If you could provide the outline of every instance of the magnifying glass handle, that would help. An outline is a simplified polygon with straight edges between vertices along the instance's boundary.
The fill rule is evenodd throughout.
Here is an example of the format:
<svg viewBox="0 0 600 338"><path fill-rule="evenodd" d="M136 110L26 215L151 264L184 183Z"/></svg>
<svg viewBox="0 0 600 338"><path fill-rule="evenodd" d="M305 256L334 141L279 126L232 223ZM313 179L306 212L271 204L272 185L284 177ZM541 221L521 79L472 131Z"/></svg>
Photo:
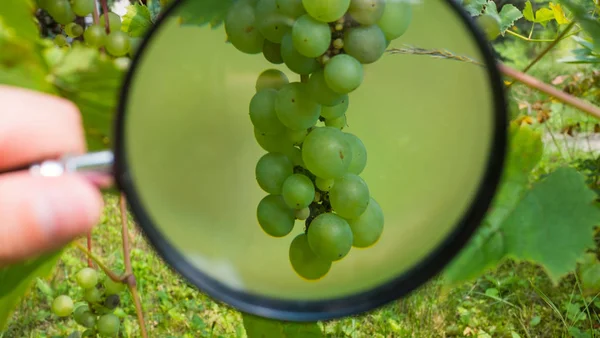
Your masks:
<svg viewBox="0 0 600 338"><path fill-rule="evenodd" d="M7 172L29 171L32 176L43 177L57 177L71 173L76 173L83 176L101 189L106 191L114 189L114 155L112 151L106 150L107 151L94 152L81 155L65 156L58 160L49 160L21 168L13 169Z"/></svg>

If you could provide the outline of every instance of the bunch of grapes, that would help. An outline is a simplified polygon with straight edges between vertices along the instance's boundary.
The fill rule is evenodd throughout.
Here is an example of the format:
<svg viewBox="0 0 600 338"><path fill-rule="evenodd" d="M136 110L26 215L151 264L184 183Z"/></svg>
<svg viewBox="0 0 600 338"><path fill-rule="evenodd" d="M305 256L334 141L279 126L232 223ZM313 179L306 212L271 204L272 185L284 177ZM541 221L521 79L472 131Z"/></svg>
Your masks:
<svg viewBox="0 0 600 338"><path fill-rule="evenodd" d="M261 200L257 209L258 222L265 233L273 237L281 238L292 232L296 220L305 220L305 231L292 240L288 253L291 266L298 275L308 280L318 280L329 272L333 263L346 257L352 248L365 248L373 246L383 233L384 217L381 207L371 195L367 183L359 176L366 166L367 152L364 144L356 135L342 131L347 125L346 113L350 102L349 94L358 89L363 81L363 65L373 63L380 59L391 42L404 34L411 20L412 14L409 4L398 0L241 0L232 6L225 19L225 29L230 43L238 50L247 54L262 54L268 62L278 65L283 64L292 72L300 75L300 81L292 81L280 70L268 69L259 75L256 85L256 93L250 102L249 113L257 142L267 153L260 158L256 166L256 177L258 184L268 195Z"/></svg>
<svg viewBox="0 0 600 338"><path fill-rule="evenodd" d="M138 41L121 30L121 19L117 14L110 12L101 15L98 23L85 28L75 22L78 17L85 17L91 14L95 9L96 4L95 0L37 0L39 7L44 10L59 24L63 26L63 30L65 34L57 34L54 39L56 45L60 47L68 46L70 40L83 36L83 39L87 45L97 48L104 47L109 54L115 57L121 57L127 55L132 49L132 45L137 45ZM109 26L108 34L105 26L106 20L105 14L108 16Z"/></svg>
<svg viewBox="0 0 600 338"><path fill-rule="evenodd" d="M120 305L120 295L126 288L124 284L116 282L105 276L102 279L99 274L92 268L84 268L75 275L76 282L83 291L83 305L79 305L76 309L72 298L66 295L61 295L55 298L52 304L52 312L59 317L68 317L72 315L74 320L85 329L81 337L117 337L121 326L120 319L114 313L115 309Z"/></svg>

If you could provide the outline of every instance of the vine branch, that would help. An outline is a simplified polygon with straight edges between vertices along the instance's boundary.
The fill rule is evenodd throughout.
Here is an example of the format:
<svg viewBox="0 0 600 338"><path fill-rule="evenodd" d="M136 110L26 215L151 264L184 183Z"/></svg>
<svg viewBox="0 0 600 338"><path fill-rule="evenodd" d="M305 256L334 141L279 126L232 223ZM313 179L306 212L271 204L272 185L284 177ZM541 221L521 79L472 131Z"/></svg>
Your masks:
<svg viewBox="0 0 600 338"><path fill-rule="evenodd" d="M136 280L132 270L130 253L129 234L127 224L127 208L125 195L121 192L120 199L120 208L122 231L122 237L124 257L125 273L127 277L125 281L129 289L134 301L138 322L142 337L147 338L146 327L139 293L138 293Z"/></svg>
<svg viewBox="0 0 600 338"><path fill-rule="evenodd" d="M600 108L576 97L566 93L534 77L516 70L499 62L498 66L499 70L505 75L529 87L545 93L566 104L570 105L587 113L599 119L600 119Z"/></svg>
<svg viewBox="0 0 600 338"><path fill-rule="evenodd" d="M108 16L109 11L107 3L107 0L100 0L105 20L105 29L107 34L110 34L110 27L109 14Z"/></svg>
<svg viewBox="0 0 600 338"><path fill-rule="evenodd" d="M91 252L87 250L84 246L77 242L74 242L74 245L83 253L90 259L94 261L106 274L110 279L116 282L122 282L122 278L117 275L110 269L96 256Z"/></svg>

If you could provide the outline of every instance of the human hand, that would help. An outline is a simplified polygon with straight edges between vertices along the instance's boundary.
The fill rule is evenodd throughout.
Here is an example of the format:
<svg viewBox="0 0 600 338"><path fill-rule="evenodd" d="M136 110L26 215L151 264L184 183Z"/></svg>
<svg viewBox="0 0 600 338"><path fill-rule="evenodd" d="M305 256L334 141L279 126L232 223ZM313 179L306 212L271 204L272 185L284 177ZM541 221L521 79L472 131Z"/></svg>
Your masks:
<svg viewBox="0 0 600 338"><path fill-rule="evenodd" d="M102 211L103 201L99 190L92 184L76 174L53 178L32 177L27 171L0 175L0 267L36 256L61 247L77 237L88 233L98 221ZM42 160L59 157L67 153L72 154L84 153L86 148L80 113L75 105L60 98L18 88L0 86L0 171Z"/></svg>

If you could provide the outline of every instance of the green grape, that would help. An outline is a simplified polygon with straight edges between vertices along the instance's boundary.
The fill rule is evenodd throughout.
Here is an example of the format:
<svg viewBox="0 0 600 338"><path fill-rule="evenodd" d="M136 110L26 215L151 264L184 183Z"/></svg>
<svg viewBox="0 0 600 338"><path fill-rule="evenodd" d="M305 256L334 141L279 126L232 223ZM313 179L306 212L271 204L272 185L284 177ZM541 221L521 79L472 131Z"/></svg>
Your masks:
<svg viewBox="0 0 600 338"><path fill-rule="evenodd" d="M319 69L320 65L317 59L307 57L298 52L294 47L293 42L292 34L288 32L283 38L281 44L281 54L285 64L289 69L295 73L302 75L308 75Z"/></svg>
<svg viewBox="0 0 600 338"><path fill-rule="evenodd" d="M117 14L112 12L108 12L109 28L109 30L112 34L112 32L116 32L121 30L121 24L122 26L121 17ZM99 24L103 26L106 26L105 15L106 14L102 14L99 19Z"/></svg>
<svg viewBox="0 0 600 338"><path fill-rule="evenodd" d="M68 296L64 295L59 295L61 296L56 297L53 302L51 308L52 312L59 317L66 317L70 316L73 312L74 306L73 300Z"/></svg>
<svg viewBox="0 0 600 338"><path fill-rule="evenodd" d="M126 285L122 283L113 281L112 279L108 278L104 281L104 283L105 293L109 295L117 295L121 293L126 290Z"/></svg>
<svg viewBox="0 0 600 338"><path fill-rule="evenodd" d="M308 129L297 130L293 130L287 129L285 134L288 141L295 145L299 145L303 143L304 140L308 134Z"/></svg>
<svg viewBox="0 0 600 338"><path fill-rule="evenodd" d="M286 134L268 134L259 130L256 128L254 128L254 135L256 140L260 147L268 152L281 153L287 153L288 149L292 147L291 142L287 139Z"/></svg>
<svg viewBox="0 0 600 338"><path fill-rule="evenodd" d="M301 234L295 237L290 246L289 253L289 259L293 269L301 277L308 280L317 280L325 276L330 270L332 263L331 261L321 258L312 251L309 245L307 234Z"/></svg>
<svg viewBox="0 0 600 338"><path fill-rule="evenodd" d="M36 0L36 5L37 3L38 8L45 10L47 10L48 5L50 1L48 0Z"/></svg>
<svg viewBox="0 0 600 338"><path fill-rule="evenodd" d="M117 57L126 55L129 51L130 47L130 39L126 32L118 31L111 31L111 33L107 36L106 41L106 48L108 52L112 55Z"/></svg>
<svg viewBox="0 0 600 338"><path fill-rule="evenodd" d="M383 15L386 4L386 0L351 0L350 6L348 12L353 19L357 22L362 25L372 25L376 23L380 20Z"/></svg>
<svg viewBox="0 0 600 338"><path fill-rule="evenodd" d="M293 18L297 18L301 16L307 12L305 10L301 0L275 0L281 12L282 13Z"/></svg>
<svg viewBox="0 0 600 338"><path fill-rule="evenodd" d="M409 1L401 0L397 0L393 1L387 1L381 18L377 24L383 32L387 41L391 41L397 39L405 33L410 25L412 18L412 9Z"/></svg>
<svg viewBox="0 0 600 338"><path fill-rule="evenodd" d="M106 314L101 316L100 316L97 322L96 327L99 334L103 337L113 337L117 335L119 331L120 327L120 321L118 317L113 314Z"/></svg>
<svg viewBox="0 0 600 338"><path fill-rule="evenodd" d="M265 39L262 52L266 60L273 64L281 64L283 63L283 59L281 55L281 45L277 43L274 43L270 41Z"/></svg>
<svg viewBox="0 0 600 338"><path fill-rule="evenodd" d="M288 77L282 71L275 69L267 69L260 74L257 80L255 88L257 92L263 89L267 88L271 88L279 90L285 85L289 83Z"/></svg>
<svg viewBox="0 0 600 338"><path fill-rule="evenodd" d="M306 220L310 215L310 208L307 207L296 211L295 213L296 219L301 220Z"/></svg>
<svg viewBox="0 0 600 338"><path fill-rule="evenodd" d="M383 212L379 204L372 198L370 198L369 204L366 210L359 217L348 220L348 222L352 230L353 236L353 246L359 248L365 248L374 245L379 239L383 231L384 221L384 217Z"/></svg>
<svg viewBox="0 0 600 338"><path fill-rule="evenodd" d="M348 222L339 216L331 213L323 213L318 216L311 222L307 232L308 243L311 249L316 255L325 260L332 261L338 261L345 257L351 250L353 241L353 235Z"/></svg>
<svg viewBox="0 0 600 338"><path fill-rule="evenodd" d="M340 103L334 106L328 107L329 106L324 106L322 107L321 116L326 119L334 119L343 116L346 112L349 106L349 97L346 93L346 95L344 95Z"/></svg>
<svg viewBox="0 0 600 338"><path fill-rule="evenodd" d="M78 324L82 326L90 329L95 327L96 323L96 317L93 313L89 311L84 311L86 312L81 313L75 320Z"/></svg>
<svg viewBox="0 0 600 338"><path fill-rule="evenodd" d="M94 304L101 303L104 295L101 291L96 288L92 288L84 291L84 295L83 296L84 300L91 304Z"/></svg>
<svg viewBox="0 0 600 338"><path fill-rule="evenodd" d="M96 335L96 331L93 329L88 329L83 332L81 337L84 338L93 338L97 337Z"/></svg>
<svg viewBox="0 0 600 338"><path fill-rule="evenodd" d="M95 0L71 0L72 8L74 13L80 17L84 17L90 14L94 11L95 7Z"/></svg>
<svg viewBox="0 0 600 338"><path fill-rule="evenodd" d="M67 45L68 43L67 38L63 35L60 34L55 36L54 43L59 47L63 47Z"/></svg>
<svg viewBox="0 0 600 338"><path fill-rule="evenodd" d="M327 192L333 187L335 180L333 179L322 179L324 178L317 177L315 181L315 184L318 189L322 191Z"/></svg>
<svg viewBox="0 0 600 338"><path fill-rule="evenodd" d="M282 193L282 187L286 179L293 174L293 164L287 156L281 153L267 153L260 158L255 168L256 179L260 187L266 192L274 195L278 195Z"/></svg>
<svg viewBox="0 0 600 338"><path fill-rule="evenodd" d="M89 312L89 307L86 305L80 305L82 306L78 306L73 313L73 319L78 323L80 322L86 312Z"/></svg>
<svg viewBox="0 0 600 338"><path fill-rule="evenodd" d="M303 0L302 2L306 11L314 18L320 21L325 22L333 22L343 17L346 12L349 8L350 4L350 0Z"/></svg>
<svg viewBox="0 0 600 338"><path fill-rule="evenodd" d="M334 185L330 191L329 196L329 200L334 211L343 218L350 219L360 216L367 208L369 203L370 197L369 189L364 180L357 175L349 173L340 178L336 179Z"/></svg>
<svg viewBox="0 0 600 338"><path fill-rule="evenodd" d="M76 38L82 35L84 31L82 26L73 22L71 22L65 26L65 31L67 35L73 38Z"/></svg>
<svg viewBox="0 0 600 338"><path fill-rule="evenodd" d="M251 3L248 1L241 0L232 5L225 18L224 23L226 33L229 41L235 48L244 53L249 54L256 54L261 53L265 39L256 26L256 20L255 11Z"/></svg>
<svg viewBox="0 0 600 338"><path fill-rule="evenodd" d="M344 40L339 38L337 38L337 39L333 41L333 47L336 49L340 49L340 50L344 48Z"/></svg>
<svg viewBox="0 0 600 338"><path fill-rule="evenodd" d="M333 127L341 130L346 127L347 120L346 119L346 115L342 115L342 116L337 118L331 119L326 119L325 121L325 125L331 127Z"/></svg>
<svg viewBox="0 0 600 338"><path fill-rule="evenodd" d="M501 31L500 22L493 16L488 14L484 14L476 18L478 26L482 29L486 36L489 41L493 41L500 35Z"/></svg>
<svg viewBox="0 0 600 338"><path fill-rule="evenodd" d="M288 148L284 153L292 162L294 166L299 166L304 168L306 166L305 165L302 158L302 152L299 148L293 147L292 148Z"/></svg>
<svg viewBox="0 0 600 338"><path fill-rule="evenodd" d="M323 105L322 109L340 104L346 96L344 94L336 93L325 83L324 70L320 69L312 73L307 84L310 94L319 104Z"/></svg>
<svg viewBox="0 0 600 338"><path fill-rule="evenodd" d="M346 54L340 54L335 56L326 64L324 73L326 84L334 91L343 94L349 93L357 89L362 83L364 77L362 64L358 60L351 56Z"/></svg>
<svg viewBox="0 0 600 338"><path fill-rule="evenodd" d="M372 25L370 26L362 26L349 29L344 34L344 49L347 54L353 57L363 64L368 64L373 63L380 59L386 50L387 42L383 33L377 25Z"/></svg>
<svg viewBox="0 0 600 338"><path fill-rule="evenodd" d="M256 6L256 20L258 28L261 34L268 40L275 43L280 43L284 35L291 30L294 23L294 19L283 14L279 9L275 0L259 0Z"/></svg>
<svg viewBox="0 0 600 338"><path fill-rule="evenodd" d="M302 151L302 156L307 169L316 176L326 179L334 179L343 176L347 171L352 160L352 153L350 147L345 138L340 130L330 127L319 127L312 130L307 136L303 144Z"/></svg>
<svg viewBox="0 0 600 338"><path fill-rule="evenodd" d="M289 234L293 229L295 221L295 212L287 206L282 196L276 195L268 195L259 202L257 210L257 217L259 224L265 233L273 237L283 237Z"/></svg>
<svg viewBox="0 0 600 338"><path fill-rule="evenodd" d="M97 285L98 281L98 275L97 273L94 269L87 267L79 271L75 276L76 281L79 286L84 289L88 289L93 288Z"/></svg>
<svg viewBox="0 0 600 338"><path fill-rule="evenodd" d="M107 35L106 34L105 28L99 25L90 25L84 33L84 39L87 44L91 46L96 48L101 47L105 44Z"/></svg>
<svg viewBox="0 0 600 338"><path fill-rule="evenodd" d="M267 88L257 92L251 100L249 108L249 113L251 121L256 128L268 134L280 134L286 131L285 127L279 120L275 111L275 101L278 95L277 89Z"/></svg>
<svg viewBox="0 0 600 338"><path fill-rule="evenodd" d="M293 174L286 179L282 187L282 196L287 206L293 209L302 209L308 207L312 202L314 198L315 190L313 182L307 176L300 174Z"/></svg>
<svg viewBox="0 0 600 338"><path fill-rule="evenodd" d="M321 106L311 98L306 84L295 82L283 86L278 93L275 103L275 109L277 116L284 126L292 130L305 130L315 125L319 118L321 111Z"/></svg>
<svg viewBox="0 0 600 338"><path fill-rule="evenodd" d="M75 20L76 16L72 9L71 5L69 0L52 0L47 2L46 9L48 13L57 23L65 25Z"/></svg>
<svg viewBox="0 0 600 338"><path fill-rule="evenodd" d="M348 133L344 133L346 140L350 146L352 154L352 159L347 172L357 175L361 174L366 166L367 160L367 153L366 148L364 144L358 137L353 134Z"/></svg>
<svg viewBox="0 0 600 338"><path fill-rule="evenodd" d="M294 24L292 30L293 47L301 54L307 57L315 58L323 54L328 50L331 43L331 31L329 25L326 23L318 21L306 14L300 17Z"/></svg>

